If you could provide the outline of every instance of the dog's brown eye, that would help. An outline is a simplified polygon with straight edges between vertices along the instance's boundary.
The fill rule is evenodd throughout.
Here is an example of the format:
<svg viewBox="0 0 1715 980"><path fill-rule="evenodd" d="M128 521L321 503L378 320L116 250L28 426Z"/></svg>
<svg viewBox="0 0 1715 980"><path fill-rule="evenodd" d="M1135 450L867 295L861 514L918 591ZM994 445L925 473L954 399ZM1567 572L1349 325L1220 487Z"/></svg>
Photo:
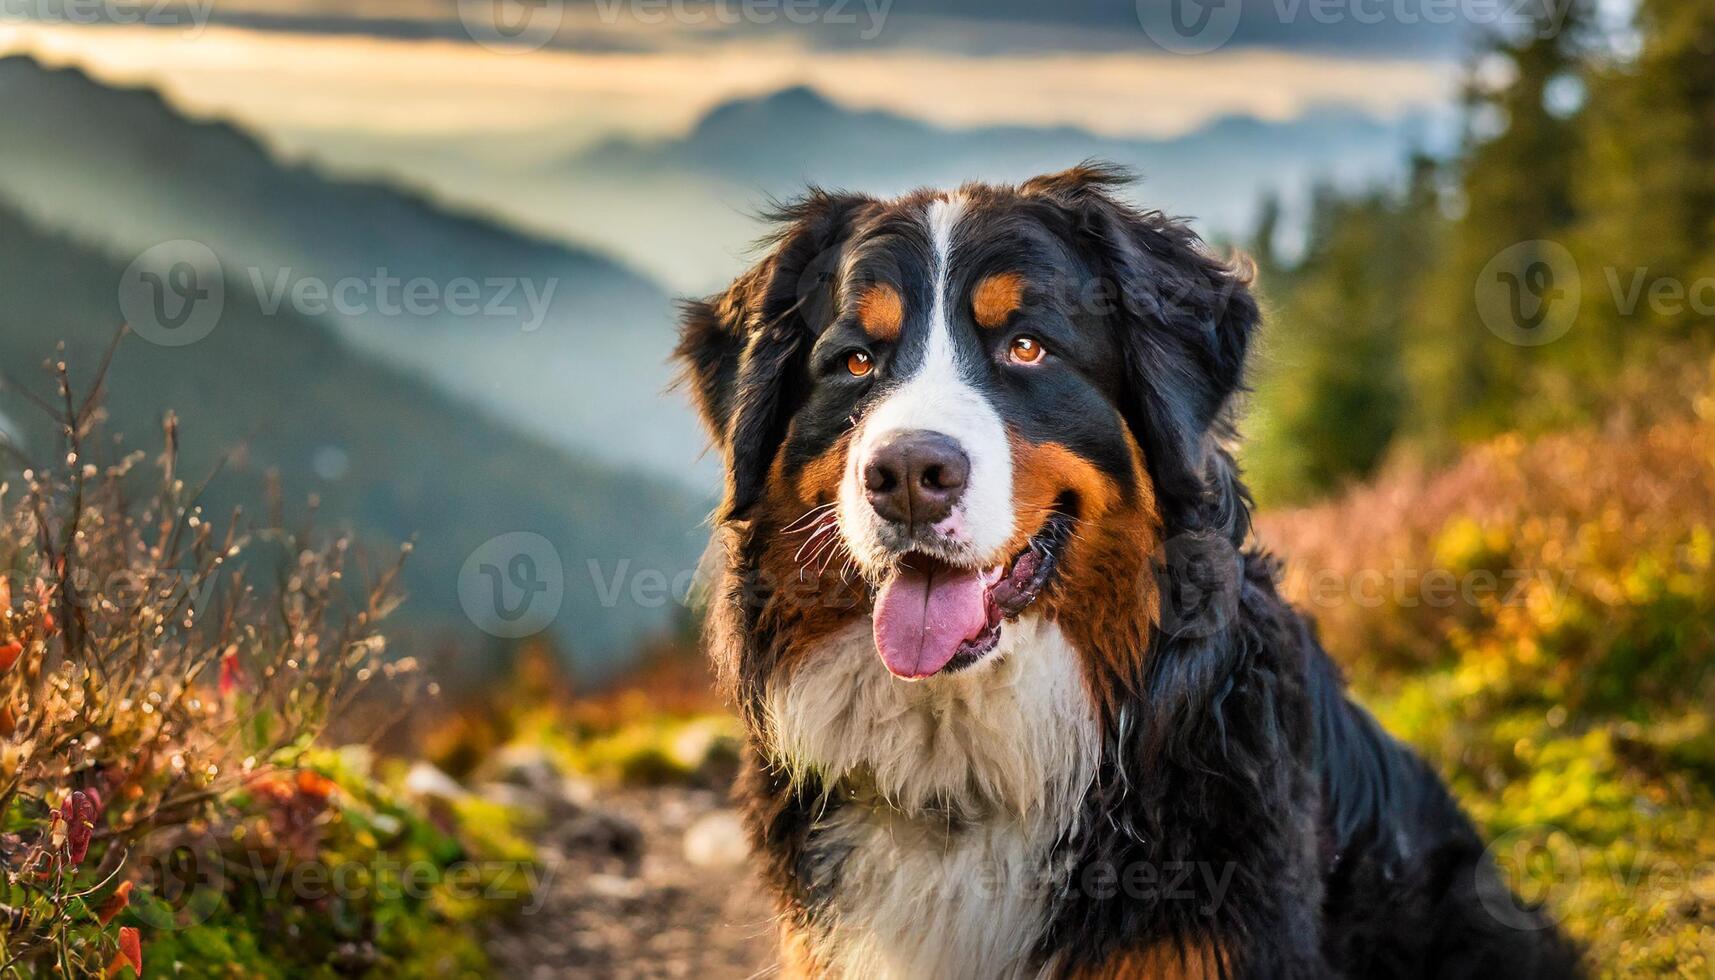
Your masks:
<svg viewBox="0 0 1715 980"><path fill-rule="evenodd" d="M1009 355L1014 362L1024 364L1032 364L1038 362L1042 357L1044 352L1040 343L1032 337L1024 336L1012 340Z"/></svg>
<svg viewBox="0 0 1715 980"><path fill-rule="evenodd" d="M869 374L873 369L873 361L870 355L862 351L853 351L848 355L846 366L850 374L856 377L863 377Z"/></svg>

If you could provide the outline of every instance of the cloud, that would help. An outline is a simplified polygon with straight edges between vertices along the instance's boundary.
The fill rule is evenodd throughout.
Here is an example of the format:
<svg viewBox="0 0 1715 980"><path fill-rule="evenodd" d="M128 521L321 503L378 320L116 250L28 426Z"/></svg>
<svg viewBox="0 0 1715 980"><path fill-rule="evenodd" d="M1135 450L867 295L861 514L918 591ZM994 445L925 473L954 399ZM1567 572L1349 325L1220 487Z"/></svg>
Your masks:
<svg viewBox="0 0 1715 980"><path fill-rule="evenodd" d="M1054 0L669 0L273 0L220 0L209 12L216 23L282 32L365 35L403 39L460 38L463 15L505 5L513 18L535 14L552 20L560 29L544 43L570 50L629 48L642 50L777 34L821 50L849 47L928 47L984 54L1083 50L1158 51L1142 23L1173 4L1190 5L1184 19L1207 7L1232 12L1231 47L1265 47L1335 54L1442 60L1457 57L1476 27L1534 4L1495 0ZM113 9L195 7L210 0L108 0ZM31 8L85 10L93 6L81 0L32 0Z"/></svg>
<svg viewBox="0 0 1715 980"><path fill-rule="evenodd" d="M974 54L896 47L817 50L782 35L646 50L500 52L464 41L289 33L214 25L195 32L138 27L0 26L0 48L24 49L55 63L77 63L109 82L158 84L180 107L196 115L231 117L275 136L350 133L371 137L471 140L471 153L481 153L486 138L497 152L514 152L522 140L550 156L610 135L667 135L681 132L717 103L806 82L850 107L887 109L943 125L1072 125L1110 136L1174 136L1229 114L1287 121L1321 105L1346 105L1387 117L1450 99L1456 70L1448 63L1382 57L1355 58L1266 49L1231 49L1195 58L1130 52Z"/></svg>

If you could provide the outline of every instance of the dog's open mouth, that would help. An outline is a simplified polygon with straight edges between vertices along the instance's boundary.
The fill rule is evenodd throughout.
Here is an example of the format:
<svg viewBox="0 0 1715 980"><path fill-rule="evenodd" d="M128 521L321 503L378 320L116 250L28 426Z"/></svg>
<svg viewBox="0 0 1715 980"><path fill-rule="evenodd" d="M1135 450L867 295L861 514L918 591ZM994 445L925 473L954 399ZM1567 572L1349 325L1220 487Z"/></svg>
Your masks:
<svg viewBox="0 0 1715 980"><path fill-rule="evenodd" d="M920 553L912 553L877 592L873 615L874 640L884 664L895 676L913 680L969 668L993 651L999 640L1003 621L1014 620L1046 590L1052 579L1072 525L1071 516L1059 511L1044 524L1025 549L1003 565L985 569L963 568Z"/></svg>

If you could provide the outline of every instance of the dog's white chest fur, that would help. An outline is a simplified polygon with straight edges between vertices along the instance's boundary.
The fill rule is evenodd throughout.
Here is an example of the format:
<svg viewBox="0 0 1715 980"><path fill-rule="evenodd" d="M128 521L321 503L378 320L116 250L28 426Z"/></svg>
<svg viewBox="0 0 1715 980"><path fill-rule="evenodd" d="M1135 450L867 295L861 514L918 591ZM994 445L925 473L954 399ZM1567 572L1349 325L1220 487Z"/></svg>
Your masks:
<svg viewBox="0 0 1715 980"><path fill-rule="evenodd" d="M1059 869L1052 867L1052 845L1076 817L1080 798L1094 776L1099 746L1097 726L1076 653L1057 627L1032 616L1008 625L989 660L964 673L909 684L888 674L876 656L868 622L858 623L813 653L769 697L771 748L775 759L795 774L817 773L827 784L855 790L858 799L831 809L812 834L810 862L826 861L836 882L825 930L817 938L817 951L839 975L871 977L1004 977L1030 973L1031 952L1046 925L1047 895Z"/></svg>

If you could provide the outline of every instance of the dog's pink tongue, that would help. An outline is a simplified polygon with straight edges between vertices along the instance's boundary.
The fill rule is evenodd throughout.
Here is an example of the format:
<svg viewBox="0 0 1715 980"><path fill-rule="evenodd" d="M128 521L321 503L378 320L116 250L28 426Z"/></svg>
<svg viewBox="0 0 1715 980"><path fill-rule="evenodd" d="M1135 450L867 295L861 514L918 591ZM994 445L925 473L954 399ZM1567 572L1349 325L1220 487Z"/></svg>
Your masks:
<svg viewBox="0 0 1715 980"><path fill-rule="evenodd" d="M985 585L977 573L934 563L925 569L903 568L880 588L874 610L874 638L881 657L888 669L899 677L913 679L928 677L942 669L965 641L979 637L987 626Z"/></svg>

